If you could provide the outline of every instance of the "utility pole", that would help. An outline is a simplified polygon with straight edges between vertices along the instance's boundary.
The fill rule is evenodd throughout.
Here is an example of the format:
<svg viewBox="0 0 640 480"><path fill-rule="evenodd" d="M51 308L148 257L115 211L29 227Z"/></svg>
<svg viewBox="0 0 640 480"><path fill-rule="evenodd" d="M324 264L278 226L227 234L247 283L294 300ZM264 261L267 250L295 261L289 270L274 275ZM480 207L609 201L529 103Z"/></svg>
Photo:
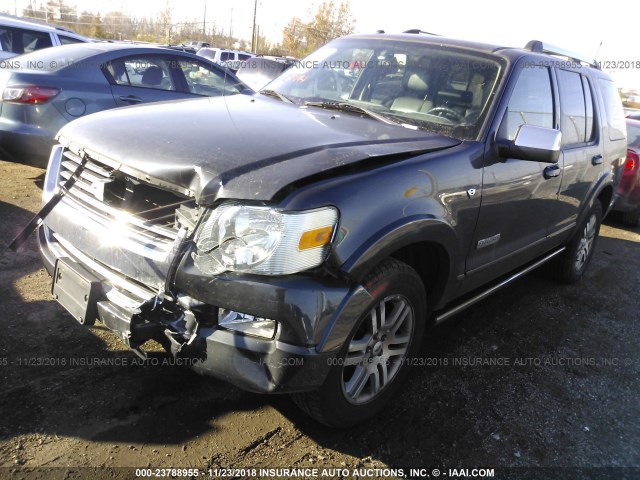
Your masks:
<svg viewBox="0 0 640 480"><path fill-rule="evenodd" d="M202 32L204 38L206 35L206 19L207 5L207 1L209 0L204 0L204 6L203 25L203 30Z"/></svg>
<svg viewBox="0 0 640 480"><path fill-rule="evenodd" d="M253 50L254 53L258 53L259 45L259 40L260 32L259 34L260 29L259 24L256 28L256 37L255 46L255 50Z"/></svg>
<svg viewBox="0 0 640 480"><path fill-rule="evenodd" d="M233 42L232 41L233 36L232 32L233 22L233 8L231 8L231 12L229 28L229 48L233 48L232 45Z"/></svg>
<svg viewBox="0 0 640 480"><path fill-rule="evenodd" d="M254 0L254 9L253 22L252 37L251 50L254 54L255 52L256 36L256 20L257 4L257 0Z"/></svg>

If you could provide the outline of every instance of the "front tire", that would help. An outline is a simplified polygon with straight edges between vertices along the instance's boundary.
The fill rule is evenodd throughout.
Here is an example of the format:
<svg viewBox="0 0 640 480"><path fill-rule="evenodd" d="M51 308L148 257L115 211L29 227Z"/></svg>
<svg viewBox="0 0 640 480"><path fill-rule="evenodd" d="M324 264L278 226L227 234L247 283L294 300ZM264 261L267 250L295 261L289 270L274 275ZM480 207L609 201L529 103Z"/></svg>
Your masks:
<svg viewBox="0 0 640 480"><path fill-rule="evenodd" d="M593 256L597 242L602 218L602 208L599 201L595 201L593 205L585 217L580 227L568 245L566 250L560 257L557 266L557 271L559 279L564 282L570 284L574 283L580 280L584 274Z"/></svg>
<svg viewBox="0 0 640 480"><path fill-rule="evenodd" d="M395 259L387 259L365 278L363 284L373 298L356 322L351 332L320 390L293 395L294 402L317 421L334 428L346 427L365 421L379 412L399 387L408 373L407 359L416 356L424 330L426 311L425 289L419 276L411 267Z"/></svg>

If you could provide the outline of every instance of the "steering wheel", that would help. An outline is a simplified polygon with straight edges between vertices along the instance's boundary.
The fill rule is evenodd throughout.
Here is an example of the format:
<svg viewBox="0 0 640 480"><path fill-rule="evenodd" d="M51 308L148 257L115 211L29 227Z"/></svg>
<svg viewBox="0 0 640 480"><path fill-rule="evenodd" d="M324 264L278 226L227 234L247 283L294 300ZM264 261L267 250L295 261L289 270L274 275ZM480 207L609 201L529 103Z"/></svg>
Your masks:
<svg viewBox="0 0 640 480"><path fill-rule="evenodd" d="M460 122L463 120L463 116L451 108L441 106L432 108L425 113L429 114L439 116L453 122Z"/></svg>
<svg viewBox="0 0 640 480"><path fill-rule="evenodd" d="M318 92L336 91L336 98L341 98L342 93L341 88L341 82L339 74L335 71L331 69L323 69L318 71L317 71L312 81L312 86L313 94L318 96Z"/></svg>

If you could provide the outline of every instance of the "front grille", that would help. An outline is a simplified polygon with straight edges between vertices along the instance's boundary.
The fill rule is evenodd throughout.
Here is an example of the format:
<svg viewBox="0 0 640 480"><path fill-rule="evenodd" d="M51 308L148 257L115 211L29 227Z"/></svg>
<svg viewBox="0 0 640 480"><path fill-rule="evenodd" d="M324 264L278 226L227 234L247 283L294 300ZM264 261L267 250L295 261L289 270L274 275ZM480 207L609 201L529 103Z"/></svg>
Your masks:
<svg viewBox="0 0 640 480"><path fill-rule="evenodd" d="M74 201L102 218L104 223L126 223L129 232L145 243L168 244L174 241L178 233L177 212L181 210L195 208L193 200L155 187L98 162L90 158L78 180L66 195ZM81 157L66 149L60 167L59 180L60 186L73 175L81 162Z"/></svg>

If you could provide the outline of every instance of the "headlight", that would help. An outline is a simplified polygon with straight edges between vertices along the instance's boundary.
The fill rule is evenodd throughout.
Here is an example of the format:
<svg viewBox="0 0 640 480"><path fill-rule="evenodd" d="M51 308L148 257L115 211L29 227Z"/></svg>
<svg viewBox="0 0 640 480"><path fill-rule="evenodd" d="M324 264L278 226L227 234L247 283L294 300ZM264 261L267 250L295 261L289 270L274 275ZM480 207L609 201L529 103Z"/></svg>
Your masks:
<svg viewBox="0 0 640 480"><path fill-rule="evenodd" d="M296 273L320 265L325 259L339 215L335 208L329 207L300 212L283 212L267 207L241 205L234 203L226 203L214 210L202 226L196 236L197 251L192 254L195 265L202 273L215 275L227 271L245 272L276 275Z"/></svg>

